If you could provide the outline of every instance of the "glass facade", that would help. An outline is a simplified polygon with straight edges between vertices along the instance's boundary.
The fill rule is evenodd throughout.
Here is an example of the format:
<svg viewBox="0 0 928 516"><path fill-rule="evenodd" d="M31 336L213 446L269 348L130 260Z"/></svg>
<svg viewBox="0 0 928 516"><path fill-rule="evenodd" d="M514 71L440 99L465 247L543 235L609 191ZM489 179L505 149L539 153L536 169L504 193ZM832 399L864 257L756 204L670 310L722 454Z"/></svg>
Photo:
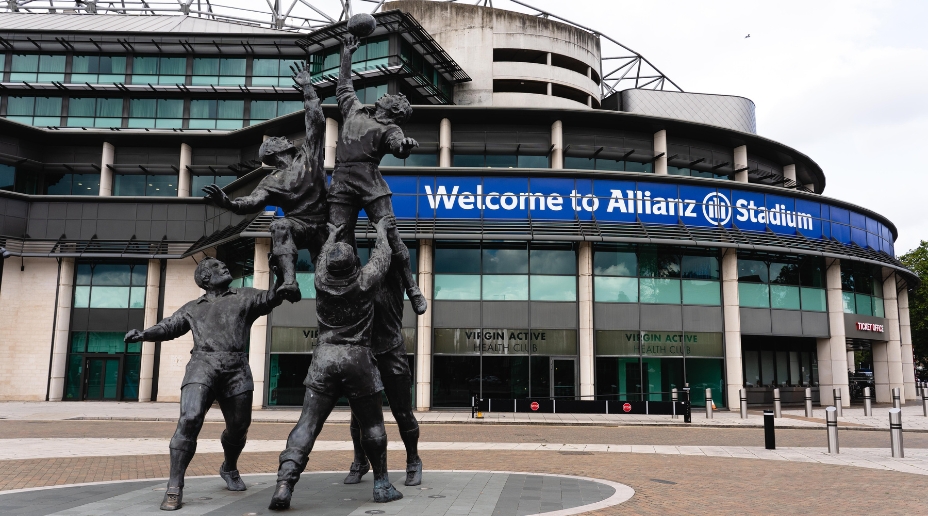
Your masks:
<svg viewBox="0 0 928 516"><path fill-rule="evenodd" d="M572 244L511 242L458 243L454 242L437 242L435 247L434 278L434 300L538 301L577 301L577 272L576 252Z"/></svg>
<svg viewBox="0 0 928 516"><path fill-rule="evenodd" d="M131 98L129 105L129 113L128 128L137 128L181 129L183 125L184 100L180 99L147 99Z"/></svg>
<svg viewBox="0 0 928 516"><path fill-rule="evenodd" d="M246 58L238 58L198 57L193 59L192 80L191 84L195 86L202 85L235 86L245 86L246 64Z"/></svg>
<svg viewBox="0 0 928 516"><path fill-rule="evenodd" d="M145 304L148 263L78 262L76 266L70 334L64 392L64 400L131 400L138 399L142 343L126 344L123 339L127 330L141 323Z"/></svg>
<svg viewBox="0 0 928 516"><path fill-rule="evenodd" d="M135 56L133 59L131 84L155 84L168 85L185 84L187 60L185 56L178 57L158 56Z"/></svg>
<svg viewBox="0 0 928 516"><path fill-rule="evenodd" d="M512 399L559 397L573 400L576 395L576 357L578 353L576 330L522 329L479 329L443 328L434 330L433 343L432 401L433 407L470 407L474 397Z"/></svg>
<svg viewBox="0 0 928 516"><path fill-rule="evenodd" d="M26 97L8 96L7 101L7 119L26 124L41 126L61 126L62 97Z"/></svg>
<svg viewBox="0 0 928 516"><path fill-rule="evenodd" d="M652 331L627 330L600 330L595 332L596 375L595 380L597 399L637 401L671 401L671 389L682 389L688 382L691 389L691 400L694 405L705 405L705 388L712 388L715 406L724 406L723 375L723 341L721 333Z"/></svg>
<svg viewBox="0 0 928 516"><path fill-rule="evenodd" d="M119 98L69 98L67 126L72 127L122 127L123 99Z"/></svg>
<svg viewBox="0 0 928 516"><path fill-rule="evenodd" d="M646 173L653 173L653 167L652 163L642 163L620 159L565 156L564 159L564 168L569 169L594 170L622 171Z"/></svg>
<svg viewBox="0 0 928 516"><path fill-rule="evenodd" d="M594 277L594 302L705 305L721 305L719 254L718 249L690 249L678 247L663 247L648 245L629 245L595 244L593 257Z"/></svg>
<svg viewBox="0 0 928 516"><path fill-rule="evenodd" d="M104 83L125 83L127 58L123 56L108 56L92 55L82 56L76 55L72 57L71 83L89 83L93 84Z"/></svg>
<svg viewBox="0 0 928 516"><path fill-rule="evenodd" d="M65 79L66 55L12 54L10 82L44 83L57 82L63 82Z"/></svg>
<svg viewBox="0 0 928 516"><path fill-rule="evenodd" d="M163 196L176 197L178 193L178 174L146 174L142 173L134 174L128 174L118 173L114 175L114 183L113 196Z"/></svg>
<svg viewBox="0 0 928 516"><path fill-rule="evenodd" d="M759 337L750 336L744 338L742 342L744 386L750 388L764 388L768 389L794 387L800 388L817 387L819 381L815 339Z"/></svg>
<svg viewBox="0 0 928 516"><path fill-rule="evenodd" d="M844 313L881 317L885 317L883 294L883 280L881 267L851 262L841 261L841 272L843 307Z"/></svg>
<svg viewBox="0 0 928 516"><path fill-rule="evenodd" d="M256 123L303 110L303 105L302 101L252 100L250 106L250 119L251 123Z"/></svg>
<svg viewBox="0 0 928 516"><path fill-rule="evenodd" d="M212 129L231 130L243 127L244 109L244 100L190 100L190 112L189 129Z"/></svg>
<svg viewBox="0 0 928 516"><path fill-rule="evenodd" d="M742 307L800 310L823 312L827 311L824 274L824 261L821 257L806 256L766 255L751 253L738 253L739 302Z"/></svg>

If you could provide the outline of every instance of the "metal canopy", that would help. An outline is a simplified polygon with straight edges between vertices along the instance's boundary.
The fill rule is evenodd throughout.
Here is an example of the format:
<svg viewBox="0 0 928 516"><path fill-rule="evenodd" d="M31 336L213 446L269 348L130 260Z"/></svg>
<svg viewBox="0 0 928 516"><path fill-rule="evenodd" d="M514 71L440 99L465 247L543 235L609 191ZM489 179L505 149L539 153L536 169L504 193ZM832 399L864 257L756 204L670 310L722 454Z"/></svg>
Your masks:
<svg viewBox="0 0 928 516"><path fill-rule="evenodd" d="M141 32L152 31L164 21L157 18L172 16L186 19L176 24L167 23L161 31L203 33L240 32L254 37L276 32L309 33L330 25L345 21L353 14L361 12L376 13L382 9L386 0L295 0L282 2L278 0L175 0L175 2L142 0L8 0L0 10L11 13L54 13L62 20L53 25L51 30L93 30L63 18L71 18L63 15L109 15L120 19L115 28L105 29L115 31L124 30ZM601 31L574 22L558 14L535 7L520 0L458 0L433 0L440 1L470 3L491 8L501 7L546 19L551 19L574 26L600 38L602 51L600 70L602 99L620 90L633 88L678 91L684 91L644 56ZM196 25L197 21L208 21L216 23ZM15 25L23 26L23 21Z"/></svg>

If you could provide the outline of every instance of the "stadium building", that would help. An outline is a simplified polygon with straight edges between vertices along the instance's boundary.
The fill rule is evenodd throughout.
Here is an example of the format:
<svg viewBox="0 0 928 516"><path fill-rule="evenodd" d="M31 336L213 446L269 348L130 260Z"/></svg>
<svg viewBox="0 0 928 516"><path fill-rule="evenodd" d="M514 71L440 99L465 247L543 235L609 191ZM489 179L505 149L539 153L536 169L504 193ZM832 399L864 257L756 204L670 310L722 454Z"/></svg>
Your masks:
<svg viewBox="0 0 928 516"><path fill-rule="evenodd" d="M807 386L820 404L834 404L833 389L841 389L845 406L851 401L849 377L862 366L872 371L877 402L890 402L891 388L902 387L906 401L916 397L907 294L920 280L895 258L896 227L879 213L825 196L826 172L802 152L757 134L753 102L742 97L684 92L639 54L611 61L602 49L618 43L549 13L526 14L455 2L388 1L377 11L378 28L355 55L355 85L362 102L373 103L382 93L405 93L416 109L405 131L421 143L408 159L385 158L382 167L430 309L421 317L406 308L407 352L415 374L414 399L419 410L470 407L472 398L667 400L671 389L690 384L697 405L709 387L718 406L737 405L739 388L747 388L750 403L769 403L777 386L786 402L800 402ZM247 194L270 169L256 160L258 146L269 135L303 139L302 102L291 85L290 64L308 59L326 106L326 165L331 168L340 115L333 99L339 44L347 25L335 15L318 23L273 11L271 22L179 4L177 13L158 12L143 2L126 1L118 12L89 1L41 8L11 5L0 18L0 243L12 251L0 277L0 400L96 400L177 401L192 337L161 343L123 344L128 329L147 327L202 294L192 279L197 261L207 254L225 260L242 286L269 287L269 223L283 214L273 206L256 215L238 216L205 203L200 188L217 182L231 195ZM249 351L258 408L300 405L316 335L312 263L304 252L298 265L303 301L282 306L253 326ZM363 222L358 226L359 254L365 260L373 230Z"/></svg>

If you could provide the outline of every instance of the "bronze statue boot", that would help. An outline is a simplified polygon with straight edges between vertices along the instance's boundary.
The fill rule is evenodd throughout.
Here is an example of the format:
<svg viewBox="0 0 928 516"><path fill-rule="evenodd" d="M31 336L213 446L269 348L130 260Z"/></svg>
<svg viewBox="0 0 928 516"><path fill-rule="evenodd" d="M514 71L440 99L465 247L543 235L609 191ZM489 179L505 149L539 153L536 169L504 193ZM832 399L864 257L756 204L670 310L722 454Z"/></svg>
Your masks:
<svg viewBox="0 0 928 516"><path fill-rule="evenodd" d="M166 491L162 502L159 508L164 511L174 511L180 509L183 505L182 498L183 500L183 487L181 486L173 487L169 486Z"/></svg>
<svg viewBox="0 0 928 516"><path fill-rule="evenodd" d="M412 305L414 312L418 315L422 315L427 311L428 305L427 301L418 286L414 286L407 289L407 295Z"/></svg>
<svg viewBox="0 0 928 516"><path fill-rule="evenodd" d="M373 494L373 500L377 503L385 503L395 501L403 498L403 494L395 489L395 488L386 476L382 479L375 479Z"/></svg>
<svg viewBox="0 0 928 516"><path fill-rule="evenodd" d="M407 486L417 486L421 484L422 480L422 467L423 469L421 458L417 458L415 462L407 463L406 472L406 479L404 483Z"/></svg>
<svg viewBox="0 0 928 516"><path fill-rule="evenodd" d="M289 509L292 495L292 487L287 480L277 481L277 485L268 509L276 511Z"/></svg>
<svg viewBox="0 0 928 516"><path fill-rule="evenodd" d="M364 475L370 471L369 463L366 461L362 464L356 462L352 462L349 473L344 480L344 484L358 484Z"/></svg>
<svg viewBox="0 0 928 516"><path fill-rule="evenodd" d="M233 470L226 470L226 465L224 461L219 470L220 477L227 483L227 487L229 491L245 491L247 488L240 475L237 469Z"/></svg>

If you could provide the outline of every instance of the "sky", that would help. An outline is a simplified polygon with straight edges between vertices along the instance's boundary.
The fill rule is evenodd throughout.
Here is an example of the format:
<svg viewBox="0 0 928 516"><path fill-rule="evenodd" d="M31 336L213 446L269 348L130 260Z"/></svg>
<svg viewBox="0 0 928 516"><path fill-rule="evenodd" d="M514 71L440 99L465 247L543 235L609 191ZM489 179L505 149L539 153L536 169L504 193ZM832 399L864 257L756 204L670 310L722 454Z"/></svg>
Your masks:
<svg viewBox="0 0 928 516"><path fill-rule="evenodd" d="M606 34L645 56L685 91L745 96L756 102L758 134L790 146L811 157L823 168L827 181L824 195L862 206L888 217L898 228L897 256L917 246L920 240L928 240L928 220L921 208L928 207L924 192L928 187L924 171L928 166L928 82L928 3L923 0L765 1L733 0L524 0L530 4ZM527 11L508 0L493 1L496 8ZM355 0L356 12L370 9L377 4ZM338 0L312 0L321 7ZM247 0L220 0L229 5ZM294 14L305 8L298 3ZM337 12L332 5L326 12Z"/></svg>

